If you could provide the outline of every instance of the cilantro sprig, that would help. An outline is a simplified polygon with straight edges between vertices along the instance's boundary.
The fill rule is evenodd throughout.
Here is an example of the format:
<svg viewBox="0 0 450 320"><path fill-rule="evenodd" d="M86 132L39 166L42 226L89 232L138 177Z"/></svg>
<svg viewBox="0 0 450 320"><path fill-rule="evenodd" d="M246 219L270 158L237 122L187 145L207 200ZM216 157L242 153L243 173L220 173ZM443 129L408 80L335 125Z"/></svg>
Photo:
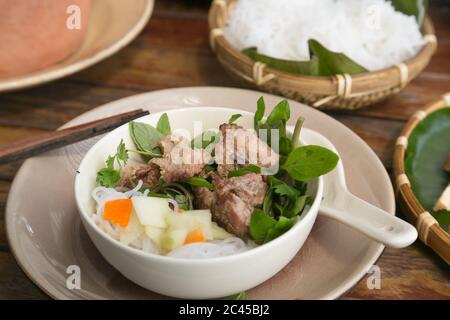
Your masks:
<svg viewBox="0 0 450 320"><path fill-rule="evenodd" d="M105 161L106 167L100 169L97 173L96 181L102 186L106 187L111 188L116 186L121 177L121 170L126 164L129 158L127 150L125 144L121 138L121 140L116 150L116 154L108 156L107 160ZM116 167L116 162L117 164L117 170Z"/></svg>

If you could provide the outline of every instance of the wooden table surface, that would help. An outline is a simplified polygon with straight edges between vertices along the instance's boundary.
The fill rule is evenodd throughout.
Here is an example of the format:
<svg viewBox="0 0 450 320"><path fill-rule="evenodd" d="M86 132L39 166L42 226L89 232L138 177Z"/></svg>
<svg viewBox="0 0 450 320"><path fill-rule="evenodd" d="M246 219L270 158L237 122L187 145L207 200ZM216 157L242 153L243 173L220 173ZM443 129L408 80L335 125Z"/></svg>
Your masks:
<svg viewBox="0 0 450 320"><path fill-rule="evenodd" d="M46 85L18 92L0 95L0 145L55 129L71 119L95 107L120 98L143 92L167 88L191 86L225 86L236 87L240 86L226 75L209 48L207 18L208 1L178 0L157 0L156 8L148 25L135 41L114 56L78 74ZM381 159L387 170L391 172L393 149L395 140L409 116L419 108L450 90L450 8L442 2L433 0L430 12L438 36L439 48L426 70L399 95L375 106L355 112L327 112L332 116L349 127L367 142ZM400 250L386 249L377 264L381 269L381 289L369 290L364 279L343 297L347 299L450 299L450 268L431 250L417 240L412 246ZM29 280L18 266L11 253L6 239L4 219L4 214L8 192L21 162L0 166L0 299L46 299L46 295Z"/></svg>

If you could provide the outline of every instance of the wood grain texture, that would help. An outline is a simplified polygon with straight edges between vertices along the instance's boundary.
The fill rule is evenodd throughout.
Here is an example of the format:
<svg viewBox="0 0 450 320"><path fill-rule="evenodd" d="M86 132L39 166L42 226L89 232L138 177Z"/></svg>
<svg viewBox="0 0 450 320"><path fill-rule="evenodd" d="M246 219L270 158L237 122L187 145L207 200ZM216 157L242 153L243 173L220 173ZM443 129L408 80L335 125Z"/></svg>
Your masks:
<svg viewBox="0 0 450 320"><path fill-rule="evenodd" d="M19 92L0 95L0 145L55 129L74 117L102 104L141 92L172 87L213 85L239 87L224 71L209 48L207 19L208 1L178 0L158 0L151 20L139 37L127 47L108 59L78 74L43 86ZM400 94L375 106L355 112L328 112L332 116L353 130L372 147L390 172L392 164L392 157L395 140L410 115L438 96L450 90L450 8L437 0L432 2L431 13L439 43L438 50L428 67ZM450 268L428 248L418 241L408 248L399 250L387 249L377 263L381 270L381 289L368 290L365 278L343 297L347 299L450 299ZM13 178L21 163L0 166L0 299L41 299L46 297L23 273L14 260L6 242L4 215L7 195Z"/></svg>

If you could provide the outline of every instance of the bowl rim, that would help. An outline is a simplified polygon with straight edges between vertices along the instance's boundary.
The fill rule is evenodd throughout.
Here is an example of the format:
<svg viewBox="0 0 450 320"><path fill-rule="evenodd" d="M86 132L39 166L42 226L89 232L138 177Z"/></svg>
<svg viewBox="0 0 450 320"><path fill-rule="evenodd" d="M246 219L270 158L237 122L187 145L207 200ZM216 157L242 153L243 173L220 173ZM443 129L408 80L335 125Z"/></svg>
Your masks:
<svg viewBox="0 0 450 320"><path fill-rule="evenodd" d="M249 258L262 252L271 250L277 247L280 242L285 241L297 231L299 231L307 218L315 220L318 214L323 195L323 177L321 176L311 181L318 181L313 202L305 213L304 211L301 216L289 230L283 234L269 242L250 249L246 251L226 256L212 258L198 259L181 258L145 252L139 249L128 246L113 238L105 232L100 229L89 215L89 213L82 204L82 200L79 191L83 186L80 178L83 174L82 167L87 166L88 157L89 159L100 146L113 137L119 134L129 124L126 123L109 132L90 147L77 168L77 172L74 183L74 193L77 210L86 229L87 225L109 243L113 245L118 250L122 250L132 255L135 255L158 262L168 263L172 265L182 263L192 265L206 265L229 262L230 263L248 256ZM234 108L218 107L190 107L157 112L133 120L138 122L140 119L158 117L164 113L168 114L181 112L201 110L203 112L210 110L239 112L244 116L254 115L254 113ZM307 237L308 237L311 231L309 231Z"/></svg>

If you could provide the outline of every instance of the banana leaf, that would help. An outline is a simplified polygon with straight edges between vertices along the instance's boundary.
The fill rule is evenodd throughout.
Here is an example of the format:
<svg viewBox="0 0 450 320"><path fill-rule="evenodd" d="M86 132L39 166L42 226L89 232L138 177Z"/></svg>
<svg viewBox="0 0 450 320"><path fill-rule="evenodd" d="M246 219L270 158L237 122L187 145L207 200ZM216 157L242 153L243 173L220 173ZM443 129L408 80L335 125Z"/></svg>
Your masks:
<svg viewBox="0 0 450 320"><path fill-rule="evenodd" d="M445 231L450 223L450 211L443 210L436 212L432 210L435 203L447 186L450 180L450 174L443 169L444 164L450 152L450 108L444 108L436 111L430 114L416 126L408 140L408 146L406 151L405 164L405 171L411 183L412 190L423 207L433 215Z"/></svg>
<svg viewBox="0 0 450 320"><path fill-rule="evenodd" d="M311 58L309 61L297 61L278 59L274 58L258 53L257 48L254 47L245 49L242 52L253 60L261 62L274 69L294 74L297 74L313 76L331 76L344 73L353 74L368 72L369 71L352 60L345 55L341 53L334 52L327 49L317 41L311 38L308 42Z"/></svg>
<svg viewBox="0 0 450 320"><path fill-rule="evenodd" d="M425 18L428 6L428 0L389 0L397 11L401 12L407 15L411 15L415 17L419 26L423 26L424 18Z"/></svg>

